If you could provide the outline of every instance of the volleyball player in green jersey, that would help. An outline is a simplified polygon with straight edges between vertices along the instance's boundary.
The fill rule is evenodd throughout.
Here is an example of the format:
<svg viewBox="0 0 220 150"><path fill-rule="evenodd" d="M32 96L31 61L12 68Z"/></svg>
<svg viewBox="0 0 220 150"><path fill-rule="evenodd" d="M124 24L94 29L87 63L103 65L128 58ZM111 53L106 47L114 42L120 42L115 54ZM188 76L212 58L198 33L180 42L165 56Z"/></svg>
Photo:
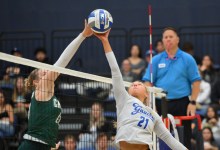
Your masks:
<svg viewBox="0 0 220 150"><path fill-rule="evenodd" d="M26 81L26 87L30 89L31 88L33 89L33 93L31 98L31 102L28 115L28 128L27 132L24 136L24 141L20 144L19 150L45 150L56 149L56 140L58 133L58 129L59 123L61 119L61 107L59 102L54 95L54 82L59 75L59 73L40 69L34 69L29 76ZM83 32L71 42L63 52L57 61L53 66L66 67L69 62L85 38L91 36L92 32L85 19L85 26Z"/></svg>

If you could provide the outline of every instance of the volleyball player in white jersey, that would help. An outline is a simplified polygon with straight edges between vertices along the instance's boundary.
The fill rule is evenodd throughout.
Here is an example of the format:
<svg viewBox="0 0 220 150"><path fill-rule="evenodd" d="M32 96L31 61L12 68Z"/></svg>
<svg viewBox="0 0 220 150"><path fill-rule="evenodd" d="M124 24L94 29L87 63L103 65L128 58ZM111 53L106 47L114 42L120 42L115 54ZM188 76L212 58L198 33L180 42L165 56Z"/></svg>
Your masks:
<svg viewBox="0 0 220 150"><path fill-rule="evenodd" d="M94 33L102 42L107 59L110 66L112 75L114 96L116 100L117 114L117 132L115 140L117 145L119 145L121 150L148 150L153 145L152 136L153 130L157 135L160 138L173 150L186 150L187 148L174 138L167 129L161 119L159 115L149 107L144 104L148 102L148 93L144 84L138 81L132 83L132 84L129 88L128 93L125 89L123 82L122 76L115 57L108 40L108 36L110 31L109 31L104 34L98 34Z"/></svg>

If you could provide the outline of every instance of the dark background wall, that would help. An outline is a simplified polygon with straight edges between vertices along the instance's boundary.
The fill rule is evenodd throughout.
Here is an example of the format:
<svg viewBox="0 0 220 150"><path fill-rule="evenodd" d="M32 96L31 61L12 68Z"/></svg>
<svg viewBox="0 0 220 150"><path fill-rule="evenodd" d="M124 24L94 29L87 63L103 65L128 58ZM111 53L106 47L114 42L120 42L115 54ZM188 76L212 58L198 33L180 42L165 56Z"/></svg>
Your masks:
<svg viewBox="0 0 220 150"><path fill-rule="evenodd" d="M83 29L83 21L89 14L93 10L99 8L103 8L109 11L113 15L114 22L112 31L117 28L124 28L127 30L138 27L148 27L148 17L147 8L148 4L151 4L153 13L152 18L153 27L158 27L173 26L177 28L184 26L199 26L220 25L220 0L145 0L110 0L106 1L102 0L62 0L16 0L0 0L0 32L5 32L25 30L39 30L46 33L46 47L49 51L48 53L55 60L62 51L63 45L60 49L56 49L56 57L52 56L55 49L52 50L51 42L51 31L58 29ZM30 58L34 56L26 55L30 49L23 48L24 56ZM118 55L120 63L122 58L127 56L127 52ZM220 28L216 28L213 32L219 32ZM114 49L118 48L116 44L112 44ZM103 58L99 61L101 63L106 60ZM123 47L122 49L124 52L127 47ZM146 49L147 45L141 45ZM219 52L215 52L215 56L219 54ZM11 50L6 48L5 50L9 51ZM216 49L212 51L220 51ZM101 53L99 57L103 56ZM217 60L216 56L215 60Z"/></svg>
<svg viewBox="0 0 220 150"><path fill-rule="evenodd" d="M111 0L107 1L99 0L90 0L88 1L84 0L78 1L80 0L27 0L1 0L0 7L0 16L1 20L0 29L2 31L16 30L31 29L37 29L46 31L61 28L82 28L82 20L88 16L91 11L97 8L103 8L109 10L114 18L114 27L123 27L127 28L138 27L144 27L148 25L148 20L147 7L149 3L152 5L153 11L153 26L175 26L177 27L185 25L220 25L220 0L147 0Z"/></svg>

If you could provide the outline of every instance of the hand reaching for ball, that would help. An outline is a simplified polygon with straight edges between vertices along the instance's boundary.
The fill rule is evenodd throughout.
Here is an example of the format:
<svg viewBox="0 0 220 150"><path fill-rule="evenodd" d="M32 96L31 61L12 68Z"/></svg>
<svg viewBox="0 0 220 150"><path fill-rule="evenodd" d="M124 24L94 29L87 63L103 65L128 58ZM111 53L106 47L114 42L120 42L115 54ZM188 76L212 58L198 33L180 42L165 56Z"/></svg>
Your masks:
<svg viewBox="0 0 220 150"><path fill-rule="evenodd" d="M82 33L84 37L90 37L93 33L93 32L88 24L86 19L85 18L84 25L84 29Z"/></svg>
<svg viewBox="0 0 220 150"><path fill-rule="evenodd" d="M96 33L94 32L93 34L102 41L107 41L108 39L109 34L111 29L110 28L107 32L103 33Z"/></svg>

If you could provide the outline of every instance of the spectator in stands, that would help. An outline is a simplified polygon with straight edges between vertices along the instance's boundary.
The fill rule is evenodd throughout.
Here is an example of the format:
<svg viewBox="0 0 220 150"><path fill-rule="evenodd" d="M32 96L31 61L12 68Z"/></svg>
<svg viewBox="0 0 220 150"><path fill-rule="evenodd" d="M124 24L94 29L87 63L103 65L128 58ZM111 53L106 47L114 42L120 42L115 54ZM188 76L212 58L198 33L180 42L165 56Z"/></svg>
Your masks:
<svg viewBox="0 0 220 150"><path fill-rule="evenodd" d="M97 102L96 102L92 105L91 109L90 118L89 125L88 123L83 125L82 129L82 133L83 132L95 133L97 135L96 133L102 132L106 132L106 133L110 131L111 131L112 128L111 123L108 123L105 118L104 115L104 110L101 104Z"/></svg>
<svg viewBox="0 0 220 150"><path fill-rule="evenodd" d="M213 136L213 133L210 127L207 127L203 128L202 132L204 143L204 150L218 150L218 147Z"/></svg>
<svg viewBox="0 0 220 150"><path fill-rule="evenodd" d="M22 53L21 53L20 49L19 49L16 47L14 47L11 51L11 55L17 56L18 57L22 57Z"/></svg>
<svg viewBox="0 0 220 150"><path fill-rule="evenodd" d="M101 133L97 136L96 145L96 150L114 150L114 148L110 146L109 147L110 143L110 141L108 144L108 139L107 134L103 133Z"/></svg>
<svg viewBox="0 0 220 150"><path fill-rule="evenodd" d="M15 81L15 85L12 97L12 100L14 108L14 112L19 118L23 119L27 118L27 111L29 107L30 101L27 101L26 98L26 94L24 82L24 77L20 76L18 77L17 77Z"/></svg>
<svg viewBox="0 0 220 150"><path fill-rule="evenodd" d="M156 41L155 44L155 49L157 53L160 53L164 51L165 49L165 48L161 39L160 39Z"/></svg>
<svg viewBox="0 0 220 150"><path fill-rule="evenodd" d="M64 143L64 147L65 149L63 150L76 150L76 141L74 136L69 134L65 136Z"/></svg>
<svg viewBox="0 0 220 150"><path fill-rule="evenodd" d="M211 106L209 106L207 110L207 112L206 116L203 120L202 123L202 127L209 127L211 128L214 135L214 137L216 140L216 141L220 142L220 118L219 118L216 110L215 107Z"/></svg>
<svg viewBox="0 0 220 150"><path fill-rule="evenodd" d="M132 45L130 52L130 57L128 57L129 62L130 60L131 66L132 72L133 72L139 76L140 76L140 74L145 67L145 62L142 58L141 49L139 45Z"/></svg>
<svg viewBox="0 0 220 150"><path fill-rule="evenodd" d="M183 45L182 49L186 52L190 54L191 56L192 54L192 56L195 60L198 66L202 65L201 64L201 58L200 58L194 54L194 47L192 43L190 42L185 42Z"/></svg>
<svg viewBox="0 0 220 150"><path fill-rule="evenodd" d="M201 68L200 66L200 69L202 72L204 76L204 80L210 83L212 88L212 86L213 86L216 81L217 75L216 71L214 67L214 63L212 58L210 57L212 56L206 55L203 57Z"/></svg>
<svg viewBox="0 0 220 150"><path fill-rule="evenodd" d="M216 79L215 83L213 85L211 92L211 103L217 106L217 107L220 112L220 78L218 78L220 75L218 72L217 76L218 76Z"/></svg>
<svg viewBox="0 0 220 150"><path fill-rule="evenodd" d="M16 78L18 74L19 75L24 75L28 73L28 69L27 68L29 67L24 67L23 65L11 63L8 63L6 66L6 72L8 76L9 74L10 78ZM15 49L14 47L11 51L11 55L17 56L18 57L22 57L22 55L21 50L15 47Z"/></svg>
<svg viewBox="0 0 220 150"><path fill-rule="evenodd" d="M47 56L47 52L45 48L41 47L40 47L36 49L34 53L35 57L35 60L43 63L51 64L51 62L50 62L48 57Z"/></svg>
<svg viewBox="0 0 220 150"><path fill-rule="evenodd" d="M5 99L4 94L2 90L0 90L0 137L4 137L11 136L14 134L14 125L13 127L14 119L13 109L12 106L10 104L6 104L5 101Z"/></svg>
<svg viewBox="0 0 220 150"><path fill-rule="evenodd" d="M124 81L130 82L134 82L134 81L138 80L138 76L133 72L131 70L131 64L129 60L128 59L124 59L126 60L123 60L121 67L122 76Z"/></svg>
<svg viewBox="0 0 220 150"><path fill-rule="evenodd" d="M151 54L150 50L147 50L145 54L146 67L144 68L148 68L147 67L150 62L150 52ZM152 57L156 55L156 53L153 49L152 52Z"/></svg>
<svg viewBox="0 0 220 150"><path fill-rule="evenodd" d="M202 81L201 79L200 87L200 91L196 100L197 104L197 113L203 116L205 116L206 112L207 109L211 101L210 99L211 89L211 85L202 78L204 78L202 73L200 70L200 74Z"/></svg>
<svg viewBox="0 0 220 150"><path fill-rule="evenodd" d="M0 82L0 88L1 88L13 89L14 88L14 84L15 80L11 78L10 77L8 73L6 72L3 73L3 78Z"/></svg>
<svg viewBox="0 0 220 150"><path fill-rule="evenodd" d="M102 132L111 134L112 130L112 122L107 122L104 116L104 112L103 108L101 104L96 102L92 105L91 110L89 123L84 123L81 129L79 137L79 141L78 148L80 149L84 149L94 147L95 140L98 134Z"/></svg>

